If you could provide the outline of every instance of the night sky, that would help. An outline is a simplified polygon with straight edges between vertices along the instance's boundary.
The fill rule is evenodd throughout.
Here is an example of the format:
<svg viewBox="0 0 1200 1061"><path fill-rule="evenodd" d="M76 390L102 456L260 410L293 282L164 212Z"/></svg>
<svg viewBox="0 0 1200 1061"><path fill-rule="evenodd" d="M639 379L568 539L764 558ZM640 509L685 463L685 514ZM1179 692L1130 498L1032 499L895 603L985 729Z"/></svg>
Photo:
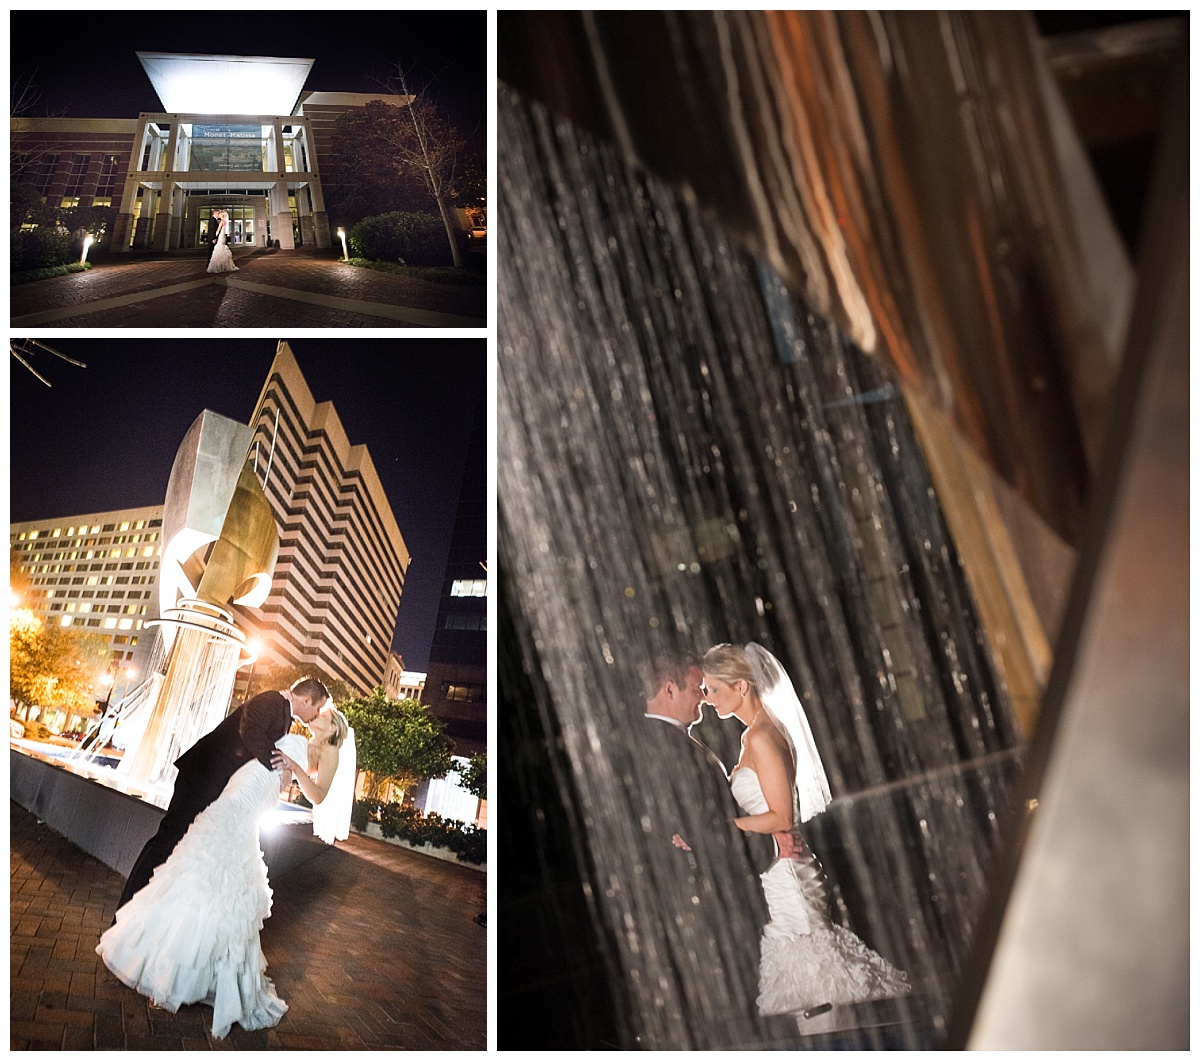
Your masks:
<svg viewBox="0 0 1200 1061"><path fill-rule="evenodd" d="M307 11L294 8L275 12L218 10L204 12L65 10L19 11L10 13L11 75L14 81L30 76L42 94L37 106L25 115L85 118L135 118L140 111L159 111L162 106L134 52L142 51L259 55L316 60L304 87L309 90L367 92L380 88L372 77L384 77L398 61L430 87L430 94L461 120L468 135L477 124L482 133L486 108L486 11Z"/></svg>
<svg viewBox="0 0 1200 1061"><path fill-rule="evenodd" d="M276 350L275 339L54 339L40 340L88 367L78 368L43 351L29 360L53 385L48 388L10 356L11 457L10 520L14 522L161 504L176 450L190 424L206 408L244 423L250 418ZM426 671L474 411L486 393L485 342L472 339L320 339L288 340L316 401L332 401L351 444L367 444L411 557L393 645L409 670Z"/></svg>

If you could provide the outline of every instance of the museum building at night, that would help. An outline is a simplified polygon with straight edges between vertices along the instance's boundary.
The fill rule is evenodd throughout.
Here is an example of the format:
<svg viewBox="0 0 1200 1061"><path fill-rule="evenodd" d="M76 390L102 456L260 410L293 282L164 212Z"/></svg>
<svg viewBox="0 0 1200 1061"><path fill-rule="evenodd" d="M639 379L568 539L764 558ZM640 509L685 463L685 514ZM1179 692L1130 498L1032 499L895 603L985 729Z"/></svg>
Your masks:
<svg viewBox="0 0 1200 1061"><path fill-rule="evenodd" d="M111 251L186 249L203 245L216 208L230 214L229 242L235 246L330 247L333 241L321 180L321 165L332 150L333 125L340 115L375 100L402 107L405 98L380 94L305 91L304 85L315 60L307 59L141 52L136 53L163 106L162 112L143 112L134 119L13 118L12 150L26 164L18 180L32 184L50 206L113 207L116 219L105 241Z"/></svg>

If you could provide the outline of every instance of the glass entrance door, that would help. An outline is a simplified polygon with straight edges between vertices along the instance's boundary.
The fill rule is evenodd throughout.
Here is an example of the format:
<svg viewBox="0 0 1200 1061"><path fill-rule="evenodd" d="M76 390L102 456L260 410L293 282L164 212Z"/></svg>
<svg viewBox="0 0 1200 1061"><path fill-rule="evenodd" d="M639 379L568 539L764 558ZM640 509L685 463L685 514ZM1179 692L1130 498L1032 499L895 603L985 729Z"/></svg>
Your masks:
<svg viewBox="0 0 1200 1061"><path fill-rule="evenodd" d="M252 245L262 242L262 237L256 233L255 218L255 208L253 202L242 201L237 203L209 203L201 209L198 225L198 237L201 244L205 243L210 233L214 231L218 222L212 216L213 209L225 211L229 214L230 220L227 243L231 245Z"/></svg>

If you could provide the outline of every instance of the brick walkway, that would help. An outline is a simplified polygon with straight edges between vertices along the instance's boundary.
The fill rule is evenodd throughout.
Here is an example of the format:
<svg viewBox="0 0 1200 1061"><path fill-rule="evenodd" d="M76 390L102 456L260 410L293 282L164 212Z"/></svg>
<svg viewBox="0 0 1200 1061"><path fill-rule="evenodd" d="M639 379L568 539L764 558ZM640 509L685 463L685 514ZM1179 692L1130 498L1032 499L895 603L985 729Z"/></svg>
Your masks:
<svg viewBox="0 0 1200 1061"><path fill-rule="evenodd" d="M74 847L16 805L10 804L11 1049L71 1050L482 1049L486 1047L486 932L471 920L485 908L485 874L356 835L273 882L274 907L261 935L270 975L290 1009L276 1028L247 1033L235 1025L225 1041L211 1038L211 1009L201 1005L186 1006L176 1014L150 1009L146 1000L113 978L93 950L100 934L111 922L123 882L121 876Z"/></svg>
<svg viewBox="0 0 1200 1061"><path fill-rule="evenodd" d="M11 289L12 326L129 327L484 327L486 315L486 287L435 283L340 264L333 252L243 252L235 256L239 269L225 278L206 275L206 257L193 255L100 264L86 272L19 285Z"/></svg>

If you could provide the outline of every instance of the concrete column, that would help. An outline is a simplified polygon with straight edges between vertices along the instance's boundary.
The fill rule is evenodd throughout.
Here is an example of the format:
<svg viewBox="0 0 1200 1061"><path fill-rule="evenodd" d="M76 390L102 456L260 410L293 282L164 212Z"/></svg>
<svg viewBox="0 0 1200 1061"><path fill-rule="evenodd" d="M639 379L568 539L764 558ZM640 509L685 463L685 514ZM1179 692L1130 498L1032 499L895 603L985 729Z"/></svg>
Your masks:
<svg viewBox="0 0 1200 1061"><path fill-rule="evenodd" d="M118 253L128 253L131 249L130 242L134 221L133 216L139 182L135 176L128 176L125 181L115 220L110 246L111 250Z"/></svg>
<svg viewBox="0 0 1200 1061"><path fill-rule="evenodd" d="M308 187L311 201L313 231L313 240L317 248L327 248L333 245L330 225L324 202L311 125L309 119L304 119L302 131L309 170L311 175Z"/></svg>
<svg viewBox="0 0 1200 1061"><path fill-rule="evenodd" d="M302 243L307 246L311 246L315 245L315 240L314 217L309 213L301 212L299 216L299 224Z"/></svg>
<svg viewBox="0 0 1200 1061"><path fill-rule="evenodd" d="M285 170L284 156L283 120L277 117L272 119L271 134L268 138L267 145L267 157L266 166L267 170L281 171Z"/></svg>
<svg viewBox="0 0 1200 1061"><path fill-rule="evenodd" d="M174 181L164 174L162 190L159 194L154 217L154 223L152 239L153 249L161 251L171 249L172 210L175 187Z"/></svg>
<svg viewBox="0 0 1200 1061"><path fill-rule="evenodd" d="M333 244L327 212L323 211L314 212L313 218L315 246L319 248L330 248Z"/></svg>
<svg viewBox="0 0 1200 1061"><path fill-rule="evenodd" d="M183 246L184 214L187 203L187 197L183 189L175 186L173 192L170 213L171 220L170 225L170 236L169 249L177 249Z"/></svg>
<svg viewBox="0 0 1200 1061"><path fill-rule="evenodd" d="M134 238L133 247L139 250L147 249L150 245L151 234L153 226L155 206L159 194L152 189L146 188L143 194L141 216L137 219Z"/></svg>
<svg viewBox="0 0 1200 1061"><path fill-rule="evenodd" d="M294 249L295 245L294 240L291 215L288 203L288 183L285 174L276 174L277 178L272 185L269 193L272 237L279 242L280 249Z"/></svg>

